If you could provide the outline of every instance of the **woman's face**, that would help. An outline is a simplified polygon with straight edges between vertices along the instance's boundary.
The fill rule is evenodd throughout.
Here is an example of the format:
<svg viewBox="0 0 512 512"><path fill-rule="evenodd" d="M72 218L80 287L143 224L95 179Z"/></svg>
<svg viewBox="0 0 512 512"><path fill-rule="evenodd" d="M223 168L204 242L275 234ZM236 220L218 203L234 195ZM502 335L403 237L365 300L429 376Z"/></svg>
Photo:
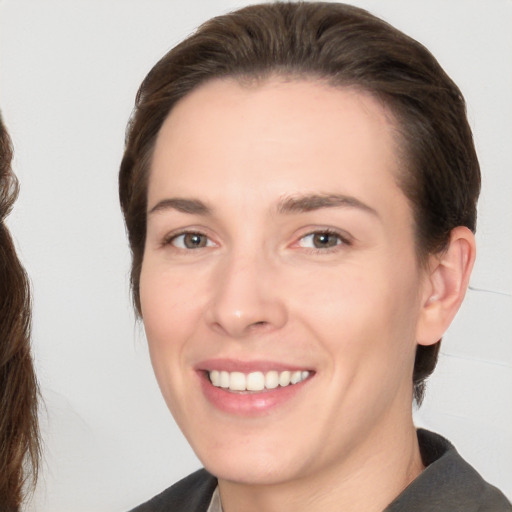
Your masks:
<svg viewBox="0 0 512 512"><path fill-rule="evenodd" d="M174 417L206 468L222 479L255 484L285 482L329 470L382 449L382 441L411 422L412 375L418 323L425 298L425 280L416 261L411 207L394 180L399 166L390 116L381 104L366 94L348 89L336 89L315 81L286 81L275 78L258 84L242 85L233 80L214 80L200 87L175 106L158 135L149 179L147 236L140 283L142 313L154 369L163 394Z"/></svg>

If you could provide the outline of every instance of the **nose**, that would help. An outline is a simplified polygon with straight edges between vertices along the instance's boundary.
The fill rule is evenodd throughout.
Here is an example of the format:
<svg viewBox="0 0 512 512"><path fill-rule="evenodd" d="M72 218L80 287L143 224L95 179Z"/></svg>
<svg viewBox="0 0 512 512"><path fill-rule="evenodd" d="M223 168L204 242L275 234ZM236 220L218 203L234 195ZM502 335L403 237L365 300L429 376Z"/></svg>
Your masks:
<svg viewBox="0 0 512 512"><path fill-rule="evenodd" d="M270 332L281 328L287 323L287 312L284 300L283 290L276 287L275 279L278 270L261 255L245 256L232 256L226 261L220 262L216 270L212 285L212 294L206 314L209 325L216 331L234 338L243 338L256 333Z"/></svg>

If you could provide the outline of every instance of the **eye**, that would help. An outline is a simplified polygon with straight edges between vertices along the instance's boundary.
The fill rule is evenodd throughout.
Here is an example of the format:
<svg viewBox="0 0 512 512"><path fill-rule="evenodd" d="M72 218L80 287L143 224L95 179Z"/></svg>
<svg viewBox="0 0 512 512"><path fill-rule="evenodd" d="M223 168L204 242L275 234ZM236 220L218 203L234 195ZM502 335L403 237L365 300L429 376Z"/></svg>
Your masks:
<svg viewBox="0 0 512 512"><path fill-rule="evenodd" d="M315 249L329 249L348 242L338 234L334 232L326 231L319 231L312 233L306 235L300 239L298 245L301 247Z"/></svg>
<svg viewBox="0 0 512 512"><path fill-rule="evenodd" d="M193 232L188 232L172 236L166 243L174 246L180 249L190 250L202 248L214 245L212 241L205 235L201 233Z"/></svg>

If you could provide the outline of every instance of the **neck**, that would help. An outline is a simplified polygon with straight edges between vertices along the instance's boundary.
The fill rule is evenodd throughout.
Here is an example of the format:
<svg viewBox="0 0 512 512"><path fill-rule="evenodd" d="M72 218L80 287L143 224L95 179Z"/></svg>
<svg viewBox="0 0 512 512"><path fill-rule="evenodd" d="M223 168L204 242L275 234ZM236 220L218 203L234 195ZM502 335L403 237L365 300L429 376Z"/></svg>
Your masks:
<svg viewBox="0 0 512 512"><path fill-rule="evenodd" d="M399 429L395 423L391 428L372 433L365 444L352 454L349 460L340 461L322 472L303 476L295 480L269 485L251 485L219 480L219 488L224 512L235 512L241 510L245 512L327 512L341 510L348 512L380 512L422 472L423 468L415 429L411 418Z"/></svg>

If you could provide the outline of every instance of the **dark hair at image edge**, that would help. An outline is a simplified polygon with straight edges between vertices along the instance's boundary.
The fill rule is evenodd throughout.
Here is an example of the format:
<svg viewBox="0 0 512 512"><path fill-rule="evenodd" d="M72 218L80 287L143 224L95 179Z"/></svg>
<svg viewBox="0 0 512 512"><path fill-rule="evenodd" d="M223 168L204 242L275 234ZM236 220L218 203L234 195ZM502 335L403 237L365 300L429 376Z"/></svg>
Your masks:
<svg viewBox="0 0 512 512"><path fill-rule="evenodd" d="M37 477L40 453L38 418L38 387L33 366L30 347L31 303L28 278L17 256L13 242L5 223L5 218L9 213L18 194L18 182L10 168L13 152L11 142L0 115L0 337L0 511L7 512L18 511L23 500L25 492L34 488Z"/></svg>
<svg viewBox="0 0 512 512"><path fill-rule="evenodd" d="M272 75L302 79L319 79L335 87L349 87L369 93L380 100L394 118L400 167L397 171L397 182L409 200L414 213L418 259L423 263L428 255L442 250L448 243L451 230L457 226L466 226L474 232L476 228L476 204L480 189L480 170L461 92L424 46L366 11L349 5L332 3L277 3L252 6L209 20L192 35L169 52L152 68L139 89L134 110L127 129L125 151L119 174L120 200L127 228L132 255L131 283L135 307L140 315L139 283L146 233L147 185L153 147L160 128L176 102L209 79L228 77L238 79L243 83L248 79L263 79ZM413 376L414 396L418 405L422 401L426 379L435 368L440 346L439 342L431 346L418 346Z"/></svg>

